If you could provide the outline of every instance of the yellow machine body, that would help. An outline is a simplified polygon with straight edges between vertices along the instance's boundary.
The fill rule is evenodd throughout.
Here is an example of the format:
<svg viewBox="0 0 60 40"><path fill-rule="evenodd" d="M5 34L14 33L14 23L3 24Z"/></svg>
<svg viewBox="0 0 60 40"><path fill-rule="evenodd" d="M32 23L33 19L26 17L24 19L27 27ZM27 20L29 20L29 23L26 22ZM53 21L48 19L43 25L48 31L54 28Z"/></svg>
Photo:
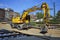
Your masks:
<svg viewBox="0 0 60 40"><path fill-rule="evenodd" d="M12 23L23 23L23 21L19 19L21 18L19 17L13 17L12 19Z"/></svg>
<svg viewBox="0 0 60 40"><path fill-rule="evenodd" d="M18 17L13 17L12 19L12 23L18 24L25 23L29 23L29 20L26 20L25 18L28 13L29 12L24 12L24 15L23 15L21 20L19 15ZM23 20L22 21L22 19L23 19Z"/></svg>

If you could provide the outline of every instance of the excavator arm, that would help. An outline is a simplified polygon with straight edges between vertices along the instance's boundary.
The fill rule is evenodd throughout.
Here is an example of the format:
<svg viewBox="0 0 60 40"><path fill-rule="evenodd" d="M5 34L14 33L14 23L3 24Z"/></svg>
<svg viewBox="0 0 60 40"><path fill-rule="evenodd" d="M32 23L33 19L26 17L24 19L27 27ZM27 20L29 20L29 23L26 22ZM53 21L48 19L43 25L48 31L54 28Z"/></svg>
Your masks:
<svg viewBox="0 0 60 40"><path fill-rule="evenodd" d="M44 3L41 5L41 7L44 12L44 17L43 15L44 23L44 24L48 25L50 14L49 10L50 10L48 6L48 4Z"/></svg>
<svg viewBox="0 0 60 40"><path fill-rule="evenodd" d="M30 13L36 11L36 10L40 10L41 9L36 6L33 7L24 11L21 18L22 18L22 20Z"/></svg>
<svg viewBox="0 0 60 40"><path fill-rule="evenodd" d="M44 24L48 24L50 15L49 8L47 3L42 3L41 7L39 7L35 6L31 8L24 11L21 18L22 18L23 21L27 15L31 12L33 12L37 10L43 10L44 14L43 18L44 20Z"/></svg>

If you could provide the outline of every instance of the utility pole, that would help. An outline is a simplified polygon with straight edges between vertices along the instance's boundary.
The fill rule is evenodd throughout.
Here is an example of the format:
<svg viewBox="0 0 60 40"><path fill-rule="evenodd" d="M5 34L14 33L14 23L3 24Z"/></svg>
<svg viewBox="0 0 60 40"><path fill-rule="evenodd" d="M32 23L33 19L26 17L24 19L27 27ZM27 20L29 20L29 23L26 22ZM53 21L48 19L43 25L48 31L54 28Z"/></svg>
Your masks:
<svg viewBox="0 0 60 40"><path fill-rule="evenodd" d="M53 2L54 12L54 18L55 16L55 2Z"/></svg>

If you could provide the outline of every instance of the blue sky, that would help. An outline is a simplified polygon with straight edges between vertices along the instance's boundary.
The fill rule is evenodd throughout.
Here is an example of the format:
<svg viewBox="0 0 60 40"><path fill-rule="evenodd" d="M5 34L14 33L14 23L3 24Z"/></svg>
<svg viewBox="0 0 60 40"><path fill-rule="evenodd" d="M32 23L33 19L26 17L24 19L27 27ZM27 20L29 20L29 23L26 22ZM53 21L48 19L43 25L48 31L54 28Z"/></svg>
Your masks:
<svg viewBox="0 0 60 40"><path fill-rule="evenodd" d="M25 10L32 7L36 5L41 5L43 3L41 2L45 2L50 6L48 7L53 8L53 2L57 3L55 4L56 6L56 13L59 9L60 11L60 0L0 0L0 8L10 8L14 10L16 12L22 13L23 11L24 10ZM53 13L53 10L51 10L50 13L51 15L55 15ZM36 13L34 12L33 12L34 14Z"/></svg>

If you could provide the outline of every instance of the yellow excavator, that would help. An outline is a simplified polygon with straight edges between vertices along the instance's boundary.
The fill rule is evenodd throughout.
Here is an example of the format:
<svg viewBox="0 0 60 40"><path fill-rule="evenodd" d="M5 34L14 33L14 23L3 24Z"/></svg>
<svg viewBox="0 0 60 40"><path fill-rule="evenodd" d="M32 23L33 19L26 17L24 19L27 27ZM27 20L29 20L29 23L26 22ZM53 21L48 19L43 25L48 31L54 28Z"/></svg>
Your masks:
<svg viewBox="0 0 60 40"><path fill-rule="evenodd" d="M44 22L47 26L48 24L49 18L48 20L49 14L49 8L47 4L46 3L42 3L41 7L34 6L34 7L28 9L23 11L23 13L21 17L20 16L12 17L11 27L17 27L19 29L28 28L29 26L25 25L30 23L30 17L29 13L33 12L37 10L43 10L44 12L44 18L43 16Z"/></svg>

